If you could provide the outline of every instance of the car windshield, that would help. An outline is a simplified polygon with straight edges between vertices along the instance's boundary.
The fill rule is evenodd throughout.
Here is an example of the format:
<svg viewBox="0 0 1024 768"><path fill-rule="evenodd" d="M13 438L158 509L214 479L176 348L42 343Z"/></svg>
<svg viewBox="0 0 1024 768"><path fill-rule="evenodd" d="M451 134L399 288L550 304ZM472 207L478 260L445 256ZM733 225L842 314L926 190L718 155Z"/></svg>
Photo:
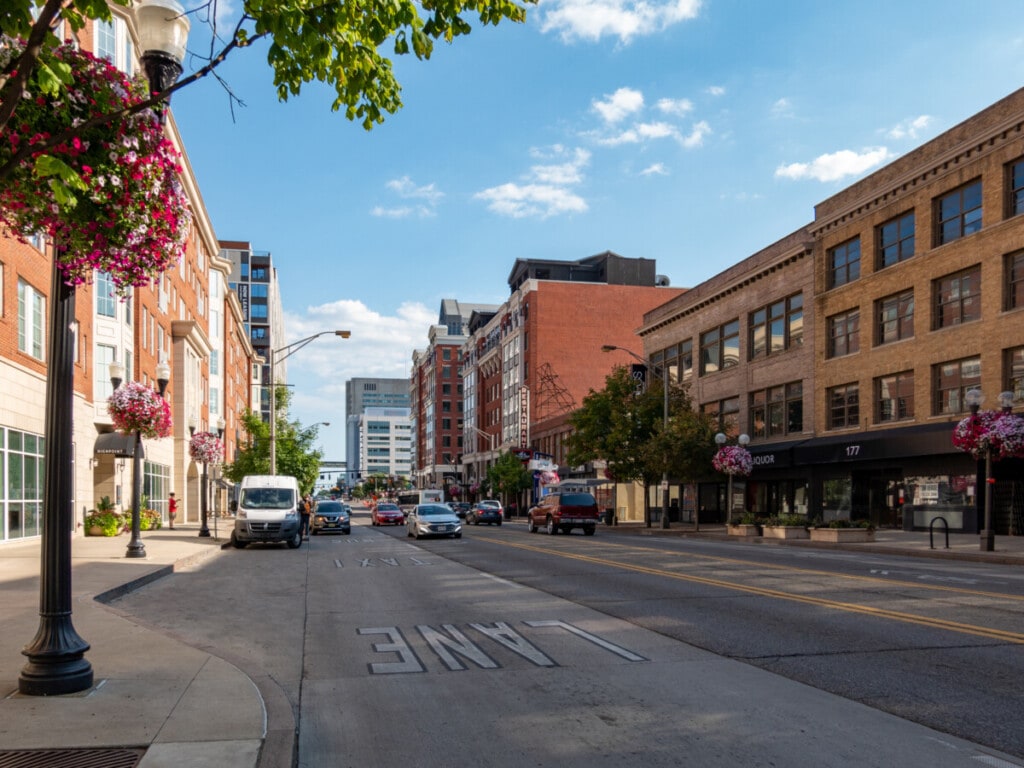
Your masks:
<svg viewBox="0 0 1024 768"><path fill-rule="evenodd" d="M250 509L291 509L294 505L293 489L281 488L250 488L242 490L240 501L240 506Z"/></svg>
<svg viewBox="0 0 1024 768"><path fill-rule="evenodd" d="M380 511L399 511L398 506L390 503L386 503L384 504L378 504L377 508L379 512Z"/></svg>
<svg viewBox="0 0 1024 768"><path fill-rule="evenodd" d="M428 516L449 515L453 514L450 509L441 505L419 505L416 511L419 516Z"/></svg>
<svg viewBox="0 0 1024 768"><path fill-rule="evenodd" d="M317 511L321 513L343 513L347 511L345 505L339 502L324 501L317 504Z"/></svg>
<svg viewBox="0 0 1024 768"><path fill-rule="evenodd" d="M480 501L479 506L482 507L489 507L500 508L500 502L491 500Z"/></svg>
<svg viewBox="0 0 1024 768"><path fill-rule="evenodd" d="M560 504L570 506L592 506L596 505L596 501L592 495L587 493L567 493L562 495Z"/></svg>

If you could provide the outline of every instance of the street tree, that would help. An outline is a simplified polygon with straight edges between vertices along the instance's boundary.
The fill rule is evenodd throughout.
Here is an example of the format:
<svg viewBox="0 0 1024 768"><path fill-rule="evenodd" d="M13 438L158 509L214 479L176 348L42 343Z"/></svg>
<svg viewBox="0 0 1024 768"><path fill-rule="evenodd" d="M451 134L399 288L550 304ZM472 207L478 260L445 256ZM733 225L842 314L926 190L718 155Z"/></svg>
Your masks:
<svg viewBox="0 0 1024 768"><path fill-rule="evenodd" d="M511 499L519 501L521 492L532 488L532 474L524 466L521 460L511 452L506 452L500 456L492 466L487 469L488 486L506 503Z"/></svg>
<svg viewBox="0 0 1024 768"><path fill-rule="evenodd" d="M313 448L319 432L319 424L304 428L299 421L289 421L288 416L289 393L285 387L279 386L277 390L275 449L278 474L294 476L297 480L302 493L311 493L318 479L322 452ZM238 451L233 462L223 465L223 476L234 482L240 482L246 475L270 473L270 442L269 425L257 412L245 411L240 420L247 437Z"/></svg>
<svg viewBox="0 0 1024 768"><path fill-rule="evenodd" d="M650 377L646 386L635 379L627 367L618 366L607 376L603 390L591 390L569 420L574 430L567 440L567 461L572 465L595 461L606 461L608 477L616 482L640 482L644 486L645 522L650 523L650 514L646 501L648 488L665 476L678 480L693 480L708 470L714 449L714 424L709 416L695 412L686 387L669 384L667 428L665 422L664 385L660 377Z"/></svg>
<svg viewBox="0 0 1024 768"><path fill-rule="evenodd" d="M426 4L405 0L383 3L361 0L326 2L319 0L247 0L232 30L218 28L216 0L210 0L184 10L192 18L208 18L211 29L209 51L190 50L190 59L202 65L130 111L147 109L168 98L170 94L213 72L233 52L266 39L266 57L273 75L273 85L281 102L300 94L302 86L315 81L333 87L332 111L344 111L345 117L369 130L402 107L401 89L388 56L412 55L421 60L429 60L438 39L449 43L473 30L469 20L474 16L482 25L496 25L504 20L521 23L526 19L526 6L537 0L436 0ZM60 43L53 31L64 21L73 33L82 29L87 20L111 21L111 5L130 6L132 0L6 0L0 16L0 34L27 41L16 57L0 60L0 136L15 119L25 94L56 99L68 84L67 72L52 55ZM19 165L76 136L73 128L31 145L27 142L0 156L0 184ZM117 122L125 118L125 112L115 111L93 120Z"/></svg>

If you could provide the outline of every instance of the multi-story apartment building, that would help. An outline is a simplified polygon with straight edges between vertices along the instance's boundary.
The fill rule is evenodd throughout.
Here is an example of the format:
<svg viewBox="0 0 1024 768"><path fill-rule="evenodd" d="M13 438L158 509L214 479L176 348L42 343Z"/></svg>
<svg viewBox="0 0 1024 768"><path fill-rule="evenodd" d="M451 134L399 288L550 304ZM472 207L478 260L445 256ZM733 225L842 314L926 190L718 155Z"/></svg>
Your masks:
<svg viewBox="0 0 1024 768"><path fill-rule="evenodd" d="M390 408L405 409L407 413L410 406L409 380L402 378L354 378L347 381L345 387L346 456L345 484L351 486L356 483L364 470L361 464L362 416L369 408Z"/></svg>
<svg viewBox="0 0 1024 768"><path fill-rule="evenodd" d="M220 241L220 257L232 264L228 285L238 296L244 321L255 355L261 359L259 371L259 389L258 410L266 422L270 419L270 352L285 346L285 337L283 311L277 274L271 254L265 251L254 251L249 241ZM274 364L276 383L287 383L286 361L282 360Z"/></svg>
<svg viewBox="0 0 1024 768"><path fill-rule="evenodd" d="M428 348L413 352L410 388L410 404L413 433L412 453L414 481L418 487L436 487L462 483L463 423L463 390L460 361L460 350L467 338L470 319L474 313L494 312L497 308L492 305L470 304L446 298L441 304L438 322L428 330Z"/></svg>
<svg viewBox="0 0 1024 768"><path fill-rule="evenodd" d="M563 478L575 475L596 480L594 466L578 469L565 466L565 437L570 430L567 418L591 389L600 389L613 365L633 362L626 352L602 353L602 347L609 345L641 352L634 332L647 311L684 292L667 286L667 279L656 274L653 260L626 258L608 251L585 259L570 261L518 259L509 276L510 297L502 306L471 316L471 335L462 345L459 356L463 380L470 383L463 433L465 481L470 484L484 480L487 469L504 449L526 449L559 466Z"/></svg>
<svg viewBox="0 0 1024 768"><path fill-rule="evenodd" d="M882 525L924 527L940 516L955 530L977 532L984 480L974 459L952 447L952 427L969 412L965 392L980 387L992 408L1000 391L1012 392L1014 409L1024 404L1024 128L1024 93L1022 89L816 206L814 222L779 245L777 270L755 255L646 317L640 333L649 356L691 349L692 391L700 408L720 414L726 431L749 433L756 466L747 483L736 485L742 507L766 514L791 511L822 519L853 516ZM1004 460L995 464L993 528L999 533L1022 531L1021 460ZM711 518L723 519L721 483L701 485L697 500ZM707 294L710 303L701 308L698 297Z"/></svg>
<svg viewBox="0 0 1024 768"><path fill-rule="evenodd" d="M214 318L233 300L215 285L217 241L185 153L181 178L194 216L180 264L123 299L116 296L108 274L94 272L92 284L76 289L73 428L73 503L76 528L80 532L85 513L106 495L123 511L131 507L133 438L115 434L105 401L113 391L110 364L121 365L123 381L135 380L155 387L159 363L167 363L171 371L166 397L170 403L174 425L172 438L144 441L143 492L148 506L166 515L168 493L177 493L179 522L197 522L200 508L200 468L188 455L189 423L201 430L216 430L219 418L233 424L235 415L249 405L249 397L236 398L225 406L219 391L209 387ZM22 243L0 232L0 302L11 311L0 312L0 415L0 473L11 480L0 487L0 507L4 510L0 542L40 534L43 486L44 447L56 436L44 435L46 378L50 374L46 343L49 332L53 265L52 244L39 237ZM138 70L134 27L129 11L115 6L113 21L89 23L77 34L79 44L130 73ZM222 381L251 375L251 348L234 341L231 364L220 368ZM171 141L184 152L171 113L164 128Z"/></svg>

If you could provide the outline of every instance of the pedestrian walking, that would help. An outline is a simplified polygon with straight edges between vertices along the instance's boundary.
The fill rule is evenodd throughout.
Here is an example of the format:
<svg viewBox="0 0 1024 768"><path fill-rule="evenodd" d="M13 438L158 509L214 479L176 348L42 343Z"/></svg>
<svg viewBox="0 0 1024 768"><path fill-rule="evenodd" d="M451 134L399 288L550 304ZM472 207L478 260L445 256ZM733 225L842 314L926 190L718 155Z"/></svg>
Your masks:
<svg viewBox="0 0 1024 768"><path fill-rule="evenodd" d="M169 528L173 530L177 512L177 501L174 492L170 492L169 495L168 506Z"/></svg>
<svg viewBox="0 0 1024 768"><path fill-rule="evenodd" d="M300 503L300 535L304 540L308 540L309 536L309 525L312 508L312 497L307 493Z"/></svg>

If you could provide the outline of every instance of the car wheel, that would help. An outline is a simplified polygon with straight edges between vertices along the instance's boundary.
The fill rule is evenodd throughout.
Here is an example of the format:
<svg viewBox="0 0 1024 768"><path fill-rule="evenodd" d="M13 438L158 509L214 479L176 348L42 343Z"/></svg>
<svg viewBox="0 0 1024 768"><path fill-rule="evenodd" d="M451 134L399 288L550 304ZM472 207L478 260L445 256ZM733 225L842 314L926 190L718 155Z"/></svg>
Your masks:
<svg viewBox="0 0 1024 768"><path fill-rule="evenodd" d="M595 526L585 526L583 530L585 535L590 536L594 535L596 530Z"/></svg>
<svg viewBox="0 0 1024 768"><path fill-rule="evenodd" d="M461 539L462 535L461 532L453 535L454 538L457 539Z"/></svg>
<svg viewBox="0 0 1024 768"><path fill-rule="evenodd" d="M537 533L538 529L531 515L528 519L527 524L529 533Z"/></svg>
<svg viewBox="0 0 1024 768"><path fill-rule="evenodd" d="M239 549L243 549L247 547L248 543L237 538L235 532L232 532L231 537L231 543L234 547Z"/></svg>
<svg viewBox="0 0 1024 768"><path fill-rule="evenodd" d="M288 548L295 549L300 548L302 541L301 533L297 532L292 538L287 540L287 544Z"/></svg>
<svg viewBox="0 0 1024 768"><path fill-rule="evenodd" d="M502 523L503 522L499 521L495 524L498 525L500 527Z"/></svg>
<svg viewBox="0 0 1024 768"><path fill-rule="evenodd" d="M557 525L555 525L553 518L549 517L547 518L546 527L547 533L550 535L556 535L559 530Z"/></svg>
<svg viewBox="0 0 1024 768"><path fill-rule="evenodd" d="M351 533L351 529L342 530L345 535L350 535Z"/></svg>
<svg viewBox="0 0 1024 768"><path fill-rule="evenodd" d="M317 529L312 529L311 531L311 535L315 536L319 534L319 530Z"/></svg>

